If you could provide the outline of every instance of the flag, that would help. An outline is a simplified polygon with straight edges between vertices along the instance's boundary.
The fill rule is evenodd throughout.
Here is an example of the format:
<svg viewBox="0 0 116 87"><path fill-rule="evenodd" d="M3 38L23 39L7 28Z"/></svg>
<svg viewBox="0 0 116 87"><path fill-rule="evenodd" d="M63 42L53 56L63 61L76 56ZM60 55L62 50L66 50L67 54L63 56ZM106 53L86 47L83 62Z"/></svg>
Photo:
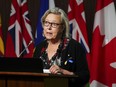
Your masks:
<svg viewBox="0 0 116 87"><path fill-rule="evenodd" d="M91 63L90 75L91 76L90 81L90 87L116 87L116 14L114 4L115 3L111 0L97 0L96 7L96 9L94 21L93 34L92 39L91 56L91 60L90 58Z"/></svg>
<svg viewBox="0 0 116 87"><path fill-rule="evenodd" d="M80 43L82 44L88 54L89 52L88 39L87 34L86 23L85 16L84 7L83 0L69 0L68 11L68 15L69 21L71 28L70 27L71 30L70 31L72 35L72 38L76 40Z"/></svg>
<svg viewBox="0 0 116 87"><path fill-rule="evenodd" d="M1 25L2 27L1 18L1 14L0 16L0 57L4 56L4 46L2 33L2 28Z"/></svg>
<svg viewBox="0 0 116 87"><path fill-rule="evenodd" d="M82 44L82 45L85 50L87 54L86 53L87 60L88 60L90 56L89 52L90 54L90 51L88 43L88 38L86 24L85 16L84 5L83 0L69 0L68 11L68 15L70 27L70 31L72 35L72 38L76 40L81 44ZM86 87L88 86L87 84Z"/></svg>
<svg viewBox="0 0 116 87"><path fill-rule="evenodd" d="M5 56L8 57L27 57L31 58L33 54L33 50L34 46L32 32L30 22L28 8L27 4L27 0L12 0L11 6L11 10L9 24L8 30L6 43L6 47Z"/></svg>
<svg viewBox="0 0 116 87"><path fill-rule="evenodd" d="M43 34L42 24L41 23L41 19L46 10L48 10L50 8L56 7L55 6L54 0L40 0L40 7L38 16L38 20L36 32L35 37L35 46L41 42L44 38L42 34Z"/></svg>

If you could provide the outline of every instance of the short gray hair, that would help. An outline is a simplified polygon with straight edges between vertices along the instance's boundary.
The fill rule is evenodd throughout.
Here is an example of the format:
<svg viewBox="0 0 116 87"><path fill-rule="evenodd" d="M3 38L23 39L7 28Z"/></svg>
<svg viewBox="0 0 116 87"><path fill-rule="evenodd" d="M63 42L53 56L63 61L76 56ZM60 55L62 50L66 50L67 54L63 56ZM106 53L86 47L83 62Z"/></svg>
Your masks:
<svg viewBox="0 0 116 87"><path fill-rule="evenodd" d="M54 8L50 9L49 9L45 12L41 19L42 27L43 25L43 21L44 23L45 19L47 16L48 15L51 13L61 15L61 22L63 23L64 29L64 33L63 31L64 35L61 37L65 37L69 38L70 37L69 28L70 30L69 21L67 15L63 10L57 7Z"/></svg>

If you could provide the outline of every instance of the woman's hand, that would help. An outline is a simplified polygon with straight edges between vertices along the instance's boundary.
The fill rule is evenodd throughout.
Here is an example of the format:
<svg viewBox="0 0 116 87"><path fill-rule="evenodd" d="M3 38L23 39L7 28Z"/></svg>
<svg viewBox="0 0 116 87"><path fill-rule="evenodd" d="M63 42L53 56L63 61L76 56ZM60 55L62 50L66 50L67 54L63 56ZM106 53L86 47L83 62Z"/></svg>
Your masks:
<svg viewBox="0 0 116 87"><path fill-rule="evenodd" d="M52 65L49 70L52 74L56 74L61 73L61 68L60 67L56 65Z"/></svg>
<svg viewBox="0 0 116 87"><path fill-rule="evenodd" d="M66 75L74 75L74 73L67 70L63 69L56 65L52 65L49 70L52 74L56 74L60 73Z"/></svg>

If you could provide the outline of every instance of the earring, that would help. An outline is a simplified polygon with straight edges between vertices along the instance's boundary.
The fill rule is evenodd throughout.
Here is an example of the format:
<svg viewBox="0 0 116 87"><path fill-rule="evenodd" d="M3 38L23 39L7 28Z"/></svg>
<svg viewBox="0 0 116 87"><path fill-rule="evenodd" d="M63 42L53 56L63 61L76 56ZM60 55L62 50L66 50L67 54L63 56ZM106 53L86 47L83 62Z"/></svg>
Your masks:
<svg viewBox="0 0 116 87"><path fill-rule="evenodd" d="M42 36L45 37L44 33L42 33Z"/></svg>

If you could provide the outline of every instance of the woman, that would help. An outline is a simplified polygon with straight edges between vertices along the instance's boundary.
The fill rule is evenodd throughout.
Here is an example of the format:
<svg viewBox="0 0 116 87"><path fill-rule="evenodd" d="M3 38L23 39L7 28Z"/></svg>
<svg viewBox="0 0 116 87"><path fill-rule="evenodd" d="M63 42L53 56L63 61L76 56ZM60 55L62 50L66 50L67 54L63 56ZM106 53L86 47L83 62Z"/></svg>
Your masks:
<svg viewBox="0 0 116 87"><path fill-rule="evenodd" d="M62 73L60 74L69 75L77 75L78 77L79 78L74 78L69 80L69 87L76 87L74 86L83 87L89 80L89 72L87 63L86 59L86 55L84 50L82 46L80 44L70 37L69 30L69 22L66 14L62 9L58 8L54 8L46 11L41 20L43 29L43 35L45 38L45 40L38 44L38 45L35 50L33 57L36 58L40 58L44 61L43 62L44 69L49 69L50 73L55 74Z"/></svg>

